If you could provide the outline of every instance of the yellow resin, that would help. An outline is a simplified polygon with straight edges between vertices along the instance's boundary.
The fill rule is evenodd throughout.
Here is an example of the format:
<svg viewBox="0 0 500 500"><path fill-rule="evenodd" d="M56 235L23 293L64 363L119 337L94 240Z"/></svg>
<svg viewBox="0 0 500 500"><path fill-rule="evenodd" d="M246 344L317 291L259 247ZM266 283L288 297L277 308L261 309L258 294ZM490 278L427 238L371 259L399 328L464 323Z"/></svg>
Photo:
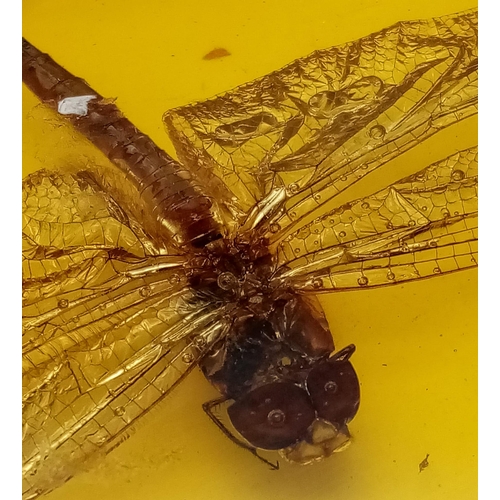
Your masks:
<svg viewBox="0 0 500 500"><path fill-rule="evenodd" d="M131 438L106 457L96 457L91 471L83 472L46 497L50 500L103 498L132 499L302 499L471 499L477 497L477 271L469 270L447 276L386 288L321 295L321 300L338 348L353 342L358 348L352 360L361 381L362 398L359 413L349 426L354 438L350 448L320 463L302 467L283 463L280 471L271 471L225 438L205 416L200 405L217 394L197 370L145 418ZM173 153L161 119L166 110L218 94L274 70L314 50L354 40L400 21L436 17L475 7L474 1L353 1L285 1L245 3L224 1L136 2L121 0L74 2L24 0L23 36L74 74L83 77L103 96L117 98L117 105L132 122L166 150ZM36 98L23 87L23 175L44 167L102 161L101 154L78 138L70 127L54 127L53 114L39 106ZM454 152L476 144L476 120L475 116L448 128L392 162L390 171L376 172L371 192ZM203 58L217 48L231 54L224 57ZM428 454L428 467L419 467Z"/></svg>

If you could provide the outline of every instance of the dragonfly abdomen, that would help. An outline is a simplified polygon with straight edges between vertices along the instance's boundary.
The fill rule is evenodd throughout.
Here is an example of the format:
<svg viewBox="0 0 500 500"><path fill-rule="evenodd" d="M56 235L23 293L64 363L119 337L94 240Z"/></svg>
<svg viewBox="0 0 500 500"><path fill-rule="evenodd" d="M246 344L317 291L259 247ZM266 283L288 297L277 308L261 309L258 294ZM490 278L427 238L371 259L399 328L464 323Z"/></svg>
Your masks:
<svg viewBox="0 0 500 500"><path fill-rule="evenodd" d="M168 238L173 238L179 245L190 244L199 248L219 237L220 231L211 211L212 202L195 184L189 171L184 168L131 123L111 100L107 100L97 93L82 79L75 77L46 54L42 53L23 38L23 81L41 101L66 116L73 126L103 152L110 161L122 171L140 198L140 209L155 229L155 236L163 234Z"/></svg>

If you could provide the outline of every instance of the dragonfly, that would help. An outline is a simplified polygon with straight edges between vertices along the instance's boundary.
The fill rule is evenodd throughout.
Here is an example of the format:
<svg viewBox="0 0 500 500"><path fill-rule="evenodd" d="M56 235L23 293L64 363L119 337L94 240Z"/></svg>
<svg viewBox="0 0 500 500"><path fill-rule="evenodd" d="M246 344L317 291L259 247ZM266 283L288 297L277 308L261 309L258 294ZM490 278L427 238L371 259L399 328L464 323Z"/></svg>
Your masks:
<svg viewBox="0 0 500 500"><path fill-rule="evenodd" d="M477 147L461 150L367 196L339 204L360 181L446 127L477 113L477 11L469 11L432 20L403 22L353 42L312 53L268 75L211 99L167 111L163 119L180 161L171 158L125 117L114 104L23 39L23 81L36 95L102 151L110 162L35 172L23 180L23 499L34 499L71 479L82 463L121 444L137 421L159 403L197 366L222 395L202 408L231 440L275 469L266 452L276 453L290 462L304 464L320 461L346 448L351 438L348 427L360 404L359 381L353 365L354 344L336 348L316 295L394 285L439 276L477 266Z"/></svg>

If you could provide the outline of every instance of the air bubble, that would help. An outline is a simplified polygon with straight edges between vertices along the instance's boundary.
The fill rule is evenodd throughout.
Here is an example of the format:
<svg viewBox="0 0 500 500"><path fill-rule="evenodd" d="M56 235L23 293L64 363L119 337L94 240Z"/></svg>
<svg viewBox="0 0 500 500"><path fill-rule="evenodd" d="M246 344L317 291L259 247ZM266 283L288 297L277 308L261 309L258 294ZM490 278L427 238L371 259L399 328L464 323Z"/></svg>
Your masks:
<svg viewBox="0 0 500 500"><path fill-rule="evenodd" d="M229 272L224 272L219 275L217 279L217 283L220 288L224 290L230 290L234 289L237 285L237 280L235 276L231 273Z"/></svg>
<svg viewBox="0 0 500 500"><path fill-rule="evenodd" d="M66 299L62 299L58 301L58 304L59 308L63 308L63 309L68 307L69 303L70 302Z"/></svg>
<svg viewBox="0 0 500 500"><path fill-rule="evenodd" d="M460 181L464 179L465 175L465 174L462 170L458 170L458 169L454 171L453 172L451 176L454 181Z"/></svg>
<svg viewBox="0 0 500 500"><path fill-rule="evenodd" d="M169 280L171 284L176 284L180 283L180 276L177 274L173 274L170 278L170 280Z"/></svg>
<svg viewBox="0 0 500 500"><path fill-rule="evenodd" d="M182 361L187 364L189 364L193 362L194 358L192 354L190 353L186 353L182 355Z"/></svg>
<svg viewBox="0 0 500 500"><path fill-rule="evenodd" d="M271 233L277 233L281 229L279 224L278 223L274 223L270 225L270 229Z"/></svg>
<svg viewBox="0 0 500 500"><path fill-rule="evenodd" d="M107 438L105 435L101 435L100 437L99 435L95 443L95 444L100 445L104 444Z"/></svg>
<svg viewBox="0 0 500 500"><path fill-rule="evenodd" d="M339 236L342 238L346 236L346 232L345 231L341 231L340 233L339 231Z"/></svg>
<svg viewBox="0 0 500 500"><path fill-rule="evenodd" d="M368 279L366 276L363 276L358 279L358 284L361 286L365 286L367 285L369 280Z"/></svg>
<svg viewBox="0 0 500 500"><path fill-rule="evenodd" d="M298 254L300 253L300 248L295 248L294 251L297 255Z"/></svg>
<svg viewBox="0 0 500 500"><path fill-rule="evenodd" d="M120 406L114 409L114 414L117 416L122 416L125 412L125 410L123 406Z"/></svg>
<svg viewBox="0 0 500 500"><path fill-rule="evenodd" d="M323 280L320 278L315 278L314 280L313 278L312 284L313 288L318 289L323 288Z"/></svg>
<svg viewBox="0 0 500 500"><path fill-rule="evenodd" d="M333 381L329 381L325 383L324 388L325 392L334 393L338 390L338 384Z"/></svg>
<svg viewBox="0 0 500 500"><path fill-rule="evenodd" d="M369 134L371 138L378 140L383 138L384 137L386 133L386 128L381 125L375 125L369 130Z"/></svg>
<svg viewBox="0 0 500 500"><path fill-rule="evenodd" d="M196 337L194 341L194 343L199 349L203 349L205 348L207 344L206 340L202 337Z"/></svg>
<svg viewBox="0 0 500 500"><path fill-rule="evenodd" d="M279 409L275 409L275 410L270 411L267 417L268 421L271 425L278 426L282 425L285 421L285 415L283 411Z"/></svg>

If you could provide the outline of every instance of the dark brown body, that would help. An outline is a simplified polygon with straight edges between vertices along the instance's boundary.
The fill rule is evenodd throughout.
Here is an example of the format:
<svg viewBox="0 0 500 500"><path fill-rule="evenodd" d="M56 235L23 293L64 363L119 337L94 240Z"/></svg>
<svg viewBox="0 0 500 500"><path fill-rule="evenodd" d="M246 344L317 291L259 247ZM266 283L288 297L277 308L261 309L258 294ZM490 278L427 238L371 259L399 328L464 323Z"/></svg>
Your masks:
<svg viewBox="0 0 500 500"><path fill-rule="evenodd" d="M347 426L359 407L360 386L350 360L353 344L335 353L329 328L314 304L314 294L397 285L477 266L477 147L462 150L359 200L353 185L387 164L448 126L477 113L477 13L472 11L433 20L404 22L346 44L317 51L259 79L214 98L168 111L163 119L182 165L178 164L129 122L112 103L23 40L23 80L28 87L106 155L90 160L77 149L60 171L39 170L23 182L23 492L31 500L67 481L86 460L106 454L126 438L137 420L162 401L195 366L200 366L223 396L202 406L226 436L276 469L258 450L278 450L285 459L302 464L319 461L344 448L351 438ZM227 407L228 424L214 411L220 403Z"/></svg>
<svg viewBox="0 0 500 500"><path fill-rule="evenodd" d="M330 428L324 440L333 443L317 460L334 452L338 432L348 436L346 424L354 417L359 405L359 386L355 372L348 360L354 351L353 345L332 356L334 349L333 340L320 308L314 304L314 299L305 299L286 284L286 280L275 278L276 265L265 238L259 239L246 232L232 240L223 238L218 224L211 211L212 204L185 169L152 142L126 119L112 102L106 100L80 79L73 76L23 39L23 81L44 102L67 116L72 125L103 152L118 169L111 173L114 183L123 174L139 195L139 206L128 206L127 193L117 193L113 181L106 185L106 175L102 177L103 186L143 224L141 228L156 244L158 252L167 249L170 242L190 256L188 271L189 284L201 300L214 305L224 304L230 328L212 347L200 362L204 374L220 391L224 400L232 400L228 414L235 428L247 441L231 436L237 443L257 455L257 449L276 450L313 440L318 421ZM63 113L59 107L64 99L83 97L86 102L83 111Z"/></svg>
<svg viewBox="0 0 500 500"><path fill-rule="evenodd" d="M74 76L58 64L49 56L41 52L23 38L23 57L22 61L23 81L44 103L56 109L63 99L78 96L96 96L88 102L88 112L84 115L67 115L73 126L104 153L135 185L147 207L155 206L153 215L149 212L143 220L153 219L155 223L150 229L156 239L163 237L174 238L178 244L191 244L196 247L200 247L219 236L218 224L214 221L210 209L212 204L209 198L203 194L195 184L190 173L161 149L147 136L139 131L119 110L113 102L104 98L96 92L83 80Z"/></svg>
<svg viewBox="0 0 500 500"><path fill-rule="evenodd" d="M315 308L313 302L273 281L274 264L264 239L245 243L220 239L207 245L204 251L205 263L192 273L191 284L201 295L210 296L210 300L233 304L231 331L211 349L200 364L204 374L222 394L224 400L234 400L227 410L234 427L254 447L268 450L281 449L309 439L314 422L320 419L348 434L346 426L358 411L360 394L357 377L348 359L354 351L354 346L350 346L331 358L335 346L327 324L319 308Z"/></svg>

